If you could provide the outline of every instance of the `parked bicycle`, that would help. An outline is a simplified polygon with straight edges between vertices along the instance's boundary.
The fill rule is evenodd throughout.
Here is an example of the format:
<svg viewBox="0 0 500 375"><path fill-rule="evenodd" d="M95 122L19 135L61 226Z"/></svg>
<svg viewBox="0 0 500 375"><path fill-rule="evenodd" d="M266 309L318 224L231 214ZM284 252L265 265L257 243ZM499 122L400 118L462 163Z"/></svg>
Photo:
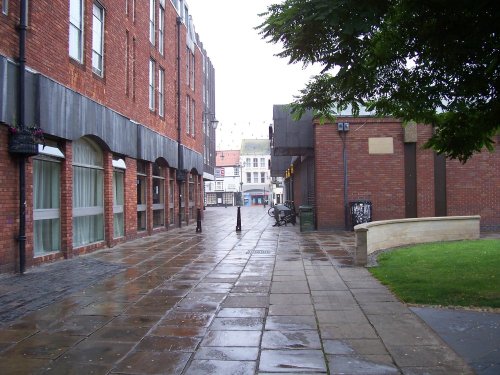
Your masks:
<svg viewBox="0 0 500 375"><path fill-rule="evenodd" d="M292 201L286 201L285 204L278 204L273 207L273 210L268 210L268 214L273 217L274 217L276 222L273 226L279 226L286 225L288 223L296 224L296 214L295 207Z"/></svg>

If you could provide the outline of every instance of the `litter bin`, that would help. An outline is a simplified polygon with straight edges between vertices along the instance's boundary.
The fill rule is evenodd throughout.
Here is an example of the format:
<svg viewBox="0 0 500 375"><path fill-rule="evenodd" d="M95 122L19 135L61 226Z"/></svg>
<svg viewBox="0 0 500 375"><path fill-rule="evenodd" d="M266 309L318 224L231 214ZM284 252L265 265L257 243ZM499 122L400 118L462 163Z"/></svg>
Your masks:
<svg viewBox="0 0 500 375"><path fill-rule="evenodd" d="M372 222L372 202L365 200L360 200L351 202L350 203L351 222L352 228L357 225L363 223Z"/></svg>
<svg viewBox="0 0 500 375"><path fill-rule="evenodd" d="M314 220L313 208L312 206L302 205L303 206L299 206L300 220L300 230L301 232L310 231L315 231Z"/></svg>

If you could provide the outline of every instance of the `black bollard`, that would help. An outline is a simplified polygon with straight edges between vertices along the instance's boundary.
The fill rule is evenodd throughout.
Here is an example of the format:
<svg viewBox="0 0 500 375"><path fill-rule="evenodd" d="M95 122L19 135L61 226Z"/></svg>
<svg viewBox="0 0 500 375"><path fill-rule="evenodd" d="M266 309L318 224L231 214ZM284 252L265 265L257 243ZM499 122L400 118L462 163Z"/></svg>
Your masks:
<svg viewBox="0 0 500 375"><path fill-rule="evenodd" d="M197 232L202 232L201 219L201 209L198 208L197 211L197 223L196 232L199 233Z"/></svg>
<svg viewBox="0 0 500 375"><path fill-rule="evenodd" d="M239 232L241 231L241 219L240 206L238 206L237 214L237 218L236 231Z"/></svg>

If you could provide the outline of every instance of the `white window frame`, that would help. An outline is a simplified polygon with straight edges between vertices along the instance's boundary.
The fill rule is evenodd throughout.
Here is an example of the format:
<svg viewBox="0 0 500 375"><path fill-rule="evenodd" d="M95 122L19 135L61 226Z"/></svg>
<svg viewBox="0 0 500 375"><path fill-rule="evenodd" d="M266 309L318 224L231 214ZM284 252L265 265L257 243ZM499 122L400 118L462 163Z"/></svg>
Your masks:
<svg viewBox="0 0 500 375"><path fill-rule="evenodd" d="M113 238L120 238L124 236L116 236L116 224L115 215L118 214L123 214L124 216L124 204L121 205L113 204L113 228L114 226L113 234ZM114 167L113 170L113 185L116 184L115 177L116 174L121 174L124 189L125 191L125 170L124 168L123 170L121 165L118 167ZM117 190L113 189L113 202L117 201L116 200L116 191ZM123 197L120 197L124 199L125 192L123 190ZM125 230L124 226L122 227L123 231ZM113 159L113 165L115 161ZM125 219L123 216L123 220Z"/></svg>
<svg viewBox="0 0 500 375"><path fill-rule="evenodd" d="M149 66L149 109L152 111L156 110L155 109L155 61L152 59L150 59Z"/></svg>
<svg viewBox="0 0 500 375"><path fill-rule="evenodd" d="M253 172L253 183L259 183L259 173L257 172Z"/></svg>
<svg viewBox="0 0 500 375"><path fill-rule="evenodd" d="M2 3L2 12L4 15L8 15L8 7L9 5L8 0L3 0Z"/></svg>
<svg viewBox="0 0 500 375"><path fill-rule="evenodd" d="M83 49L84 29L84 25L83 21L84 17L84 4L83 0L70 0L69 9L69 44L69 56L80 63L83 63ZM79 45L75 47L77 47L77 55L72 55L71 40L71 30L76 30L78 37ZM72 11L71 13L72 6L77 5L75 4L79 4L80 8L79 18L72 18Z"/></svg>
<svg viewBox="0 0 500 375"><path fill-rule="evenodd" d="M190 134L190 118L191 112L190 110L191 100L189 95L187 95L186 98L186 134Z"/></svg>
<svg viewBox="0 0 500 375"><path fill-rule="evenodd" d="M164 117L164 81L165 73L164 69L160 67L158 71L158 113L160 117Z"/></svg>
<svg viewBox="0 0 500 375"><path fill-rule="evenodd" d="M149 32L149 38L150 42L154 47L155 43L155 31L156 33L155 27L156 29L155 20L156 13L155 4L155 0L150 0L150 4L149 23L149 27L150 25Z"/></svg>
<svg viewBox="0 0 500 375"><path fill-rule="evenodd" d="M255 168L258 168L258 158L253 158L253 162L252 166Z"/></svg>
<svg viewBox="0 0 500 375"><path fill-rule="evenodd" d="M33 221L51 220L58 219L59 221L59 249L52 251L48 252L44 252L39 255L37 249L34 249L35 257L42 256L54 252L60 251L61 245L61 231L60 210L61 190L59 190L59 208L53 208L39 209L33 208ZM59 185L61 182L61 161L58 154L57 158L55 157L47 156L40 154L34 159L43 162L47 162L57 164L59 165ZM64 158L64 154L60 153L62 158ZM35 195L35 188L32 193Z"/></svg>
<svg viewBox="0 0 500 375"><path fill-rule="evenodd" d="M155 182L159 182L159 185L156 185L162 190L158 192L160 197L160 203L153 203L152 205L153 215L155 211L163 211L163 224L155 226L153 219L153 228L157 228L165 226L166 222L165 213L165 183L166 179L165 176L165 172L166 168L160 166L160 175L155 175L153 172L152 179L152 187L154 190ZM151 192L154 194L154 191Z"/></svg>
<svg viewBox="0 0 500 375"><path fill-rule="evenodd" d="M140 212L146 214L145 219L146 217L144 228L140 228L139 226L139 222L137 222L137 231L140 232L146 231L148 226L146 210L147 211L148 188L148 181L147 174L142 172L143 171L137 171L137 179L139 182L139 178L140 179L144 181L144 190L145 194L144 199L144 203L139 204L138 202L137 207L137 212ZM142 201L142 196L141 198L141 203Z"/></svg>
<svg viewBox="0 0 500 375"><path fill-rule="evenodd" d="M190 113L191 119L191 134L194 138L195 134L195 101L193 98L191 101L191 106L190 110L191 114Z"/></svg>
<svg viewBox="0 0 500 375"><path fill-rule="evenodd" d="M104 32L105 12L103 7L99 2L94 2L93 5L92 39L92 68L93 72L102 77L104 74ZM95 34L98 27L100 30L100 36L97 42ZM100 19L96 17L96 8L100 14Z"/></svg>
<svg viewBox="0 0 500 375"><path fill-rule="evenodd" d="M223 191L224 189L224 181L216 181L215 184L215 190L218 191Z"/></svg>
<svg viewBox="0 0 500 375"><path fill-rule="evenodd" d="M266 164L265 166L265 158L260 158L260 168L265 168Z"/></svg>
<svg viewBox="0 0 500 375"><path fill-rule="evenodd" d="M158 21L158 50L161 55L164 55L164 37L165 21L164 23L165 14L164 3L162 6L162 1L160 1Z"/></svg>

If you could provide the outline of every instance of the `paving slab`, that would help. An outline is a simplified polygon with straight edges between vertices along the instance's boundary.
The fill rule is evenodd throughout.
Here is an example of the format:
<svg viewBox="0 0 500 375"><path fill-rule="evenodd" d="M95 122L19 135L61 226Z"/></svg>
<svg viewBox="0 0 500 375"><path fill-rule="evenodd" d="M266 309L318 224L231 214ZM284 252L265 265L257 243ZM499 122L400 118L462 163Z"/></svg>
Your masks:
<svg viewBox="0 0 500 375"><path fill-rule="evenodd" d="M204 212L203 233L196 233L194 224L162 232L87 255L28 270L24 276L7 275L0 278L0 374L7 374L255 374L426 374L469 374L474 370L448 345L455 345L425 311L410 309L399 301L365 269L352 266L353 232L300 232L299 226L273 227L273 221L261 207L242 207L242 232L235 233L236 208L223 208L208 208ZM470 355L462 354L480 375L498 373L498 344L486 352L470 347L462 337L458 342ZM475 347L485 333L474 336L473 329L478 317L473 316L467 324L452 327L458 332L462 326Z"/></svg>

